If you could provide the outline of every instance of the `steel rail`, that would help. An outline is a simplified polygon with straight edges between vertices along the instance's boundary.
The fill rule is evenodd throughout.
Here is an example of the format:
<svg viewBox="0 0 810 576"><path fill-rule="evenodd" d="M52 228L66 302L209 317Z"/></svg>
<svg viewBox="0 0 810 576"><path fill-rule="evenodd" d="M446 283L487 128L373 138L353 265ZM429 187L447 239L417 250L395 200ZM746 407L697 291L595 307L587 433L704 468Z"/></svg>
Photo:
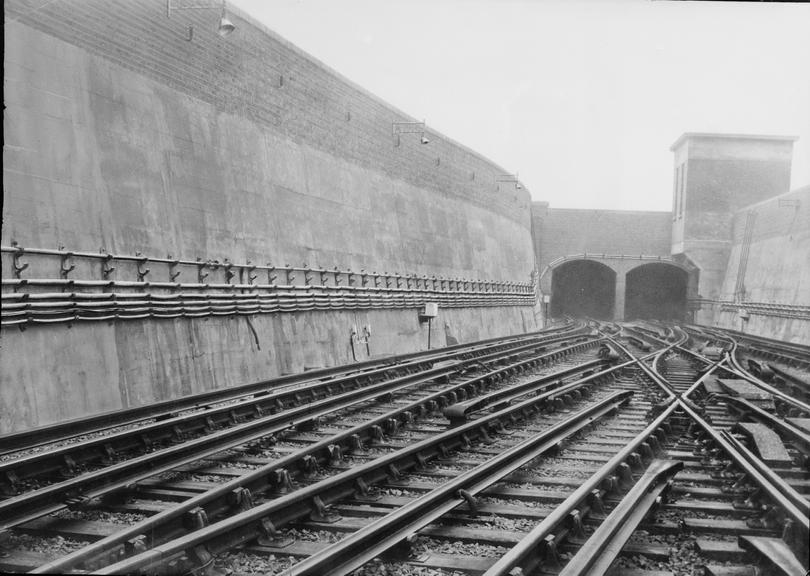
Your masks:
<svg viewBox="0 0 810 576"><path fill-rule="evenodd" d="M686 347L688 337L685 333L681 335L679 342L674 342L674 348L677 348L681 352L692 356L708 364L714 364L714 361ZM648 338L656 340L662 344L672 346L673 343L668 341L659 339L651 335L647 335ZM632 328L628 329L632 331Z"/></svg>
<svg viewBox="0 0 810 576"><path fill-rule="evenodd" d="M393 370L406 370L419 367L423 364L438 359L446 359L447 353L454 352L460 355L474 352L501 342L505 344L522 341L522 337L493 338L468 344L460 344L436 350L416 352L389 357L383 360L371 360L353 364L319 369L238 386L201 393L133 408L113 411L12 433L0 435L0 454L32 448L46 443L92 433L153 418L158 418L178 411L204 407L209 404L228 401L241 397L259 393L265 393L270 389L326 379L370 377L381 375ZM558 329L530 333L526 336L545 342L555 341L544 338L545 333L557 334ZM583 328L572 327L571 332L588 332Z"/></svg>
<svg viewBox="0 0 810 576"><path fill-rule="evenodd" d="M763 462L728 431L721 431L721 436L734 447L739 454L781 494L797 509L805 516L805 526L810 529L807 518L810 516L810 502L800 494L791 486L780 477L768 466Z"/></svg>
<svg viewBox="0 0 810 576"><path fill-rule="evenodd" d="M741 377L764 390L796 408L810 414L810 405L788 395L767 383L749 373L739 362L735 354L738 345L736 341L732 341L732 349L726 353L726 357L736 373Z"/></svg>
<svg viewBox="0 0 810 576"><path fill-rule="evenodd" d="M420 373L342 393L257 419L158 451L145 454L71 479L0 501L0 530L67 507L63 500L73 497L95 498L159 473L210 456L228 448L259 439L296 425L312 421L339 409L407 388L418 382L449 376L461 370L461 364L433 369L426 374ZM591 340L545 354L540 357L553 357L582 348L598 344L598 340ZM536 362L536 357L522 360L503 370L508 371ZM515 349L503 353L489 355L489 359L514 356ZM481 358L466 361L462 364L482 362Z"/></svg>
<svg viewBox="0 0 810 576"><path fill-rule="evenodd" d="M736 339L752 342L756 345L764 346L766 351L769 348L779 351L786 352L793 354L797 354L803 357L810 357L810 347L802 344L785 342L765 337L741 332L728 328L719 328L713 327L712 330L730 334Z"/></svg>
<svg viewBox="0 0 810 576"><path fill-rule="evenodd" d="M88 463L94 464L113 460L118 453L147 448L152 444L171 439L177 442L183 441L188 434L203 433L210 437L223 425L232 426L245 419L260 418L266 414L282 415L288 406L297 407L338 395L349 390L344 381L317 381L305 387L288 389L264 395L255 395L240 402L161 420L108 435L0 462L0 477L12 478L18 482L40 477L65 467L65 462L69 462L71 468ZM481 363L536 351L538 345L531 343L502 351L489 353L472 359L458 361L455 365L432 368L386 381L391 385L414 384L450 375ZM584 341L544 354L540 358L569 353L584 345L596 345L597 340ZM369 377L364 384L351 377L355 389L371 389L375 382ZM4 504L0 502L0 512Z"/></svg>
<svg viewBox="0 0 810 576"><path fill-rule="evenodd" d="M687 339L685 336L681 336L680 340L675 342L671 342L654 335L650 334L646 331L639 330L638 327L631 327L625 326L623 328L625 332L630 333L637 339L646 339L658 345L666 347L667 349L674 348L682 349ZM659 352L662 350L657 350L654 352Z"/></svg>
<svg viewBox="0 0 810 576"><path fill-rule="evenodd" d="M279 413L267 416L152 453L148 453L71 479L0 501L0 531L68 507L67 499L80 496L86 499L96 498L128 486L152 476L213 455L231 447L262 439L269 435L329 414L335 410L371 399L383 393L395 391L398 387L387 382L364 389L349 392ZM446 369L438 373L451 374L453 369ZM409 383L398 385L403 388L413 385Z"/></svg>
<svg viewBox="0 0 810 576"><path fill-rule="evenodd" d="M741 347L750 349L753 356L775 356L781 358L788 363L793 362L798 362L803 365L805 369L810 369L810 348L802 345L785 343L767 339L755 337L729 329L721 329L713 328L708 332L716 339L730 342L734 356L740 346L740 341L747 341L753 345ZM739 361L734 357L735 365L739 365Z"/></svg>
<svg viewBox="0 0 810 576"><path fill-rule="evenodd" d="M590 537L585 544L564 567L557 576L602 576L607 573L612 564L634 532L644 519L660 502L662 497L671 487L673 476L683 468L683 462L675 460L653 460L640 479Z"/></svg>
<svg viewBox="0 0 810 576"><path fill-rule="evenodd" d="M807 575L806 560L803 566L801 562L785 544L781 538L770 538L745 535L740 535L737 542L741 548L754 552L760 559L764 560L767 566L772 567L772 571L765 572L772 576L798 576ZM759 566L754 571L760 572Z"/></svg>
<svg viewBox="0 0 810 576"><path fill-rule="evenodd" d="M634 355L623 345L613 338L608 338L609 341L620 349L625 354L631 358L630 362L638 365L645 374L658 386L659 386L670 399L677 397L677 393L669 383L644 363L644 360L665 353L672 348L675 344L670 344L665 348L661 350L653 352L639 358Z"/></svg>
<svg viewBox="0 0 810 576"><path fill-rule="evenodd" d="M276 528L315 512L325 504L333 503L355 493L359 479L365 485L373 485L392 475L396 477L402 471L417 468L437 455L479 439L485 439L502 427L504 421L518 421L533 413L557 396L592 385L595 381L592 376L586 381L573 382L554 391L530 398L517 404L451 429L368 463L326 479L202 528L142 553L94 572L96 574L113 574L141 572L187 550L201 559L261 535L273 535ZM617 367L605 372L613 372Z"/></svg>
<svg viewBox="0 0 810 576"><path fill-rule="evenodd" d="M724 370L730 374L745 380L759 387L769 393L777 397L784 402L806 413L810 414L810 406L803 402L777 389L751 374L742 367L731 352L727 352L721 362L715 362L684 347L679 347L679 349L696 357L708 364L716 364L720 369ZM731 345L733 350L737 345L736 341L729 339ZM723 362L728 365L722 366Z"/></svg>
<svg viewBox="0 0 810 576"><path fill-rule="evenodd" d="M584 372L588 372L607 363L602 359L592 360L592 361L559 371L552 374L544 375L526 382L505 388L468 400L452 404L443 409L443 415L452 422L460 422L466 420L470 414L481 410L496 403L505 405L525 395L536 391L539 385L544 384L551 386L565 378ZM584 374L583 377L589 376L592 374Z"/></svg>
<svg viewBox="0 0 810 576"><path fill-rule="evenodd" d="M618 392L597 404L584 409L538 434L505 451L494 458L458 476L379 519L374 521L336 543L309 557L282 573L291 576L335 576L347 574L386 551L406 537L473 498L479 493L557 445L575 433L611 413L630 400L631 392ZM459 495L460 490L467 492L464 496Z"/></svg>
<svg viewBox="0 0 810 576"><path fill-rule="evenodd" d="M713 440L717 444L721 447L742 470L749 476L780 506L787 510L789 514L803 526L807 527L809 521L806 514L802 520L801 513L791 501L782 497L783 491L795 491L763 464L763 470L759 470L749 463L742 451L735 450L733 444L725 440L721 435L725 434L717 431L699 415L689 400L685 398L686 394L676 399L681 408L700 425ZM697 386L697 381L687 392L691 393ZM742 446L739 442L732 438L737 445ZM707 378L711 370L702 377ZM719 362L715 367L719 367Z"/></svg>
<svg viewBox="0 0 810 576"><path fill-rule="evenodd" d="M693 408L683 401L678 400L679 407L700 426L713 442L723 450L743 473L762 489L764 493L796 523L803 528L805 535L810 531L810 519L798 508L760 471L753 466L746 458L743 453L735 447L735 443L741 446L733 437L729 440L726 435L716 430L697 413Z"/></svg>
<svg viewBox="0 0 810 576"><path fill-rule="evenodd" d="M746 400L742 398L729 395L715 395L716 398L734 406L739 412L746 413L778 432L780 436L786 437L792 442L806 455L810 456L810 434L808 434L784 420L779 418Z"/></svg>
<svg viewBox="0 0 810 576"><path fill-rule="evenodd" d="M785 482L776 477L772 483L766 475L769 471L766 466L759 470L744 455L745 448L728 433L728 439L715 430L683 398L674 398L668 409L661 414L654 424L659 425L669 418L676 409L682 410L705 431L708 435L757 486L800 527L805 538L810 530L808 516L787 497L783 493ZM567 515L583 502L589 493L602 479L601 473L610 467L615 467L617 459L624 451L609 462L598 472L539 524L519 543L514 547L486 572L484 576L507 576L514 567L519 566L523 568L536 557L534 552L544 539L551 535L556 526L561 524ZM793 490L788 485L786 490Z"/></svg>
<svg viewBox="0 0 810 576"><path fill-rule="evenodd" d="M783 369L766 362L767 367L774 373L774 377L778 377L785 381L786 385L791 384L796 388L798 388L802 394L806 397L810 396L810 382L806 381L799 377L787 372Z"/></svg>
<svg viewBox="0 0 810 576"><path fill-rule="evenodd" d="M628 341L635 346L639 348L644 352L653 352L650 345L642 340L643 339L633 335L629 335L631 336L627 336Z"/></svg>
<svg viewBox="0 0 810 576"><path fill-rule="evenodd" d="M723 370L733 375L736 374L724 366L726 359L722 358L716 361L706 358L687 349L676 345L673 349L677 349L678 353L687 353L692 355L708 365L708 369L695 369L696 374L701 375L688 389L679 394L681 398L686 399L696 390L699 385L704 383L716 370ZM667 379L661 372L660 367L660 363L668 351L664 351L656 356L653 361L652 368L662 379Z"/></svg>
<svg viewBox="0 0 810 576"><path fill-rule="evenodd" d="M725 358L716 362L706 359L712 364L709 369L704 372L690 387L681 394L681 399L688 400L690 395L696 391L716 370L721 369L728 370L721 365L725 362Z"/></svg>
<svg viewBox="0 0 810 576"><path fill-rule="evenodd" d="M37 568L33 573L64 573L108 552L116 546L140 535L145 535L150 541L159 540L162 534L172 533L177 526L182 531L181 521L184 514L195 508L203 507L210 519L223 512L230 513L234 507L229 503L222 504L221 500L242 489L249 490L251 494L258 495L269 490L285 490L284 482L303 469L301 464L311 457L318 460L318 464L332 461L342 453L355 452L368 440L379 440L384 428L390 433L410 423L417 415L427 412L434 412L458 398L477 393L479 388L490 384L512 370L513 366L506 366L477 376L417 400L363 423L312 444L292 454L275 460L268 464L187 500L170 509L159 513L54 561ZM588 378L588 382L598 383L616 369L612 368Z"/></svg>
<svg viewBox="0 0 810 576"><path fill-rule="evenodd" d="M665 422L673 413L677 406L673 398L666 409L649 425L581 485L543 520L530 531L492 566L487 570L484 576L508 576L516 566L527 573L533 568L537 558L536 551L541 544L568 521L572 513L578 510L582 516L584 508L592 506L589 502L604 483L617 474L618 470L636 453L641 457L642 445L650 439L655 438L653 442L648 444L651 454L660 451L663 439ZM630 471L627 466L625 474Z"/></svg>

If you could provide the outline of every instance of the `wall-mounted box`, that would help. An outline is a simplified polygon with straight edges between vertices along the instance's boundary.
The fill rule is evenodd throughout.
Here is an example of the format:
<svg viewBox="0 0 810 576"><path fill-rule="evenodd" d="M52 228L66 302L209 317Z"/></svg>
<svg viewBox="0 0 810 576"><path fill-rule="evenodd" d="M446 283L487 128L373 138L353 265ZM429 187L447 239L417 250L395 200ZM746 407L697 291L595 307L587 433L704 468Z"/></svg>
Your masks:
<svg viewBox="0 0 810 576"><path fill-rule="evenodd" d="M423 309L420 313L420 316L427 318L434 318L438 316L438 303L426 303Z"/></svg>

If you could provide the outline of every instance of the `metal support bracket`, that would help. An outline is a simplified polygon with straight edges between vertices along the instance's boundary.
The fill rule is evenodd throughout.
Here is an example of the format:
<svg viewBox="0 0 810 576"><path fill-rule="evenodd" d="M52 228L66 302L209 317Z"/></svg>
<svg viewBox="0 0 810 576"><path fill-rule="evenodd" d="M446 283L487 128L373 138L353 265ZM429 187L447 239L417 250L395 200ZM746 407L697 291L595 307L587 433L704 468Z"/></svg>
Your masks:
<svg viewBox="0 0 810 576"><path fill-rule="evenodd" d="M260 529L263 535L257 538L259 545L277 548L282 548L287 547L295 542L295 538L289 535L282 536L271 521L267 518L265 518L260 520Z"/></svg>

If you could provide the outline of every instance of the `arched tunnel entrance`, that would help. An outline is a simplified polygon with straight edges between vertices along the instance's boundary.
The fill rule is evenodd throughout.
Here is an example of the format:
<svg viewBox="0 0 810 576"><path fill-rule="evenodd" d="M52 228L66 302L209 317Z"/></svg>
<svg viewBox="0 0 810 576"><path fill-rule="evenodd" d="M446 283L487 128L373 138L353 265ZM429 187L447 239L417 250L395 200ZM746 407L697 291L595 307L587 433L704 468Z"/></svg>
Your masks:
<svg viewBox="0 0 810 576"><path fill-rule="evenodd" d="M550 314L557 317L566 314L579 317L587 316L597 319L612 320L615 300L616 273L609 266L590 260L575 260L563 264L554 269L552 275L552 292L550 306Z"/></svg>
<svg viewBox="0 0 810 576"><path fill-rule="evenodd" d="M686 315L687 290L688 276L687 272L676 266L663 263L651 263L640 266L629 271L626 276L625 305L625 320L639 319L683 320Z"/></svg>

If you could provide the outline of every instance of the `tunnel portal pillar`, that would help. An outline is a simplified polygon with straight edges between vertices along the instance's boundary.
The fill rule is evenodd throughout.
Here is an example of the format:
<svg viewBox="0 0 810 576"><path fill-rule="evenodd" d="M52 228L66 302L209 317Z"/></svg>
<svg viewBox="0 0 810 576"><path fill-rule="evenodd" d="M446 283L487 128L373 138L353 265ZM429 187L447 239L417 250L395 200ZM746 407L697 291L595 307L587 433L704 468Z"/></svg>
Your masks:
<svg viewBox="0 0 810 576"><path fill-rule="evenodd" d="M614 321L620 321L624 320L625 310L625 302L626 276L625 272L622 270L616 273L615 293L614 308L613 306L614 314Z"/></svg>

